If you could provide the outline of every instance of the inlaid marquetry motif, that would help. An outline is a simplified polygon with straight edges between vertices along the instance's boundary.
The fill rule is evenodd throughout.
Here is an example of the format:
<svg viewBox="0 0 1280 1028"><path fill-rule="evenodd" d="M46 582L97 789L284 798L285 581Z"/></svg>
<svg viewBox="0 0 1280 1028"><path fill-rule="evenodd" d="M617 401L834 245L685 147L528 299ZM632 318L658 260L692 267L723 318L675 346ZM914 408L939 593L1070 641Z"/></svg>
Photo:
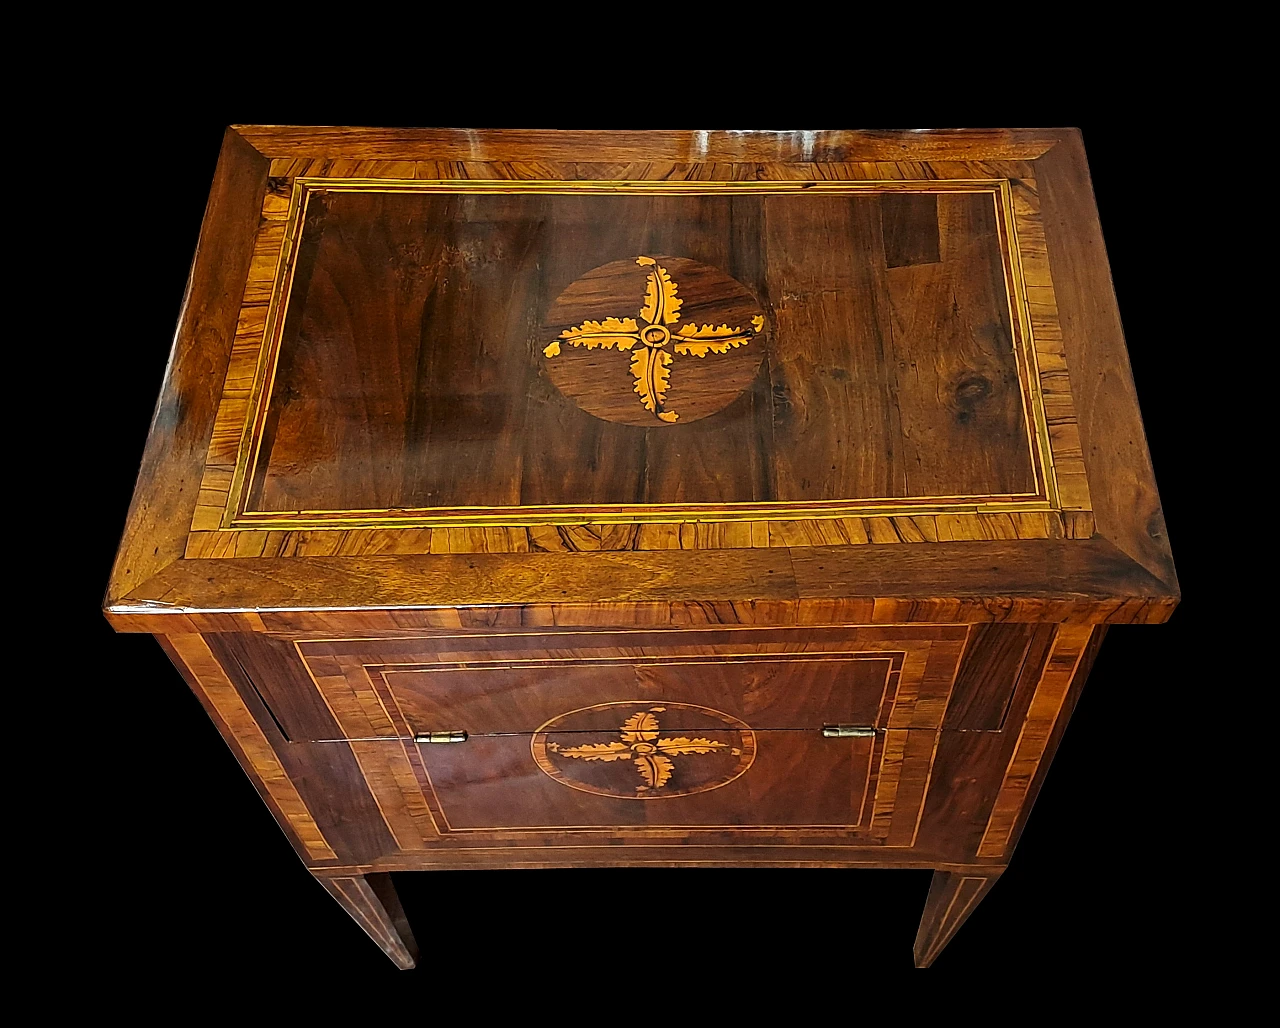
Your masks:
<svg viewBox="0 0 1280 1028"><path fill-rule="evenodd" d="M658 716L667 708L656 706L627 718L620 731L621 740L602 743L589 743L578 746L561 747L559 743L547 743L547 749L561 756L608 762L625 759L632 759L645 784L636 786L639 791L665 787L671 779L674 769L673 758L684 755L713 753L728 746L725 742L701 738L676 737L661 738Z"/></svg>
<svg viewBox="0 0 1280 1028"><path fill-rule="evenodd" d="M729 714L702 706L670 702L656 706L648 701L625 701L600 704L560 714L539 728L531 742L533 758L542 771L559 783L584 792L626 799L659 799L689 795L721 787L741 776L753 763L756 751L755 734L747 725ZM611 731L597 727L612 720L620 726Z"/></svg>
<svg viewBox="0 0 1280 1028"><path fill-rule="evenodd" d="M1092 537L1093 523L1033 178L991 179L994 165L867 166L872 179L842 180L851 170L832 165L830 181L520 181L357 179L336 174L280 180L269 193L185 557L731 548ZM357 298L398 296L402 285L418 299L395 301L412 316L393 333L406 352L372 359L356 377L342 362L392 340L373 308L341 316L325 331L301 327ZM895 212L936 211L936 245L926 254L898 253ZM708 225L726 222L727 201L771 230L709 247ZM351 230L374 222L404 236L389 264L372 252L346 266L333 254L389 241ZM862 239L851 265L830 266L812 233L834 217L839 240ZM454 240L438 252L421 250L417 233L434 218ZM383 439L368 418L389 409L415 423ZM368 288L337 281L374 267L400 284ZM496 246L497 235L544 225L523 251ZM903 364L864 342L876 333L922 361ZM880 432L887 465L861 461L871 431ZM953 277L987 289L960 302L945 286ZM592 419L662 431L650 438L591 425ZM439 328L455 317L470 327L482 312L495 323L481 332ZM386 454L366 478L354 472L371 446ZM991 432L971 419L982 405L1003 412ZM955 421L962 454L933 445ZM665 254L644 224L683 226L664 233ZM475 460L446 459L459 444L477 453ZM335 401L350 408L317 419L315 411ZM575 440L595 440L579 467ZM792 263L759 259L767 252L795 254ZM720 267L672 254L692 252L719 262ZM903 318L920 300L932 314ZM556 241L554 267L539 247ZM973 372L968 339L983 352ZM1002 338L981 343L998 323Z"/></svg>
<svg viewBox="0 0 1280 1028"><path fill-rule="evenodd" d="M728 360L723 357L751 344L765 329L765 316L747 289L717 268L680 258L658 258L642 255L632 261L618 261L596 268L571 284L557 299L547 320L551 330L570 320L542 350L549 375L561 391L586 411L606 420L651 427L695 420L723 410L748 386L764 356L759 342L746 359ZM629 298L640 306L634 317L623 306ZM707 361L710 366L696 369L684 357ZM604 351L629 352L627 363Z"/></svg>

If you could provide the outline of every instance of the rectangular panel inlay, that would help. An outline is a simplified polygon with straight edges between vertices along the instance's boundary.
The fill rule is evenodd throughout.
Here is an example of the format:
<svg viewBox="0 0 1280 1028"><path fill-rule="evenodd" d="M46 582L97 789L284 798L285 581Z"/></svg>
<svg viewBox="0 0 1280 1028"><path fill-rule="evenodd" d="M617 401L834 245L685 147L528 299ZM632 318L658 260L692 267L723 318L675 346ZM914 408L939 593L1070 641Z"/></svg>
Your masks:
<svg viewBox="0 0 1280 1028"><path fill-rule="evenodd" d="M269 317L229 494L228 528L282 525L543 524L582 520L654 522L701 512L715 520L827 516L864 511L1044 511L1056 508L1056 487L1009 191L1001 182L822 183L804 191L779 183L632 183L365 183L295 180ZM671 289L649 345L641 338L649 276Z"/></svg>

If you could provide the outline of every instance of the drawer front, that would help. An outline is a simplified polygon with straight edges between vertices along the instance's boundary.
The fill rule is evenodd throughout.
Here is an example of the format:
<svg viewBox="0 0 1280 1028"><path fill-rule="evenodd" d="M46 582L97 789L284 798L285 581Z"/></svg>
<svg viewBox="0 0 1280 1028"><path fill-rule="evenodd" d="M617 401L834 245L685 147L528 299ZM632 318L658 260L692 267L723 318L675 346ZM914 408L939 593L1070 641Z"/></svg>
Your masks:
<svg viewBox="0 0 1280 1028"><path fill-rule="evenodd" d="M619 834L712 831L854 833L867 845L911 845L967 631L963 626L906 626L848 629L576 633L416 639L300 642L297 649L339 732L333 741L350 745L400 847L413 849L449 835L491 833L507 836L569 831ZM465 733L466 742L450 744L417 742L429 733ZM840 724L864 730L855 737L827 737L823 727Z"/></svg>

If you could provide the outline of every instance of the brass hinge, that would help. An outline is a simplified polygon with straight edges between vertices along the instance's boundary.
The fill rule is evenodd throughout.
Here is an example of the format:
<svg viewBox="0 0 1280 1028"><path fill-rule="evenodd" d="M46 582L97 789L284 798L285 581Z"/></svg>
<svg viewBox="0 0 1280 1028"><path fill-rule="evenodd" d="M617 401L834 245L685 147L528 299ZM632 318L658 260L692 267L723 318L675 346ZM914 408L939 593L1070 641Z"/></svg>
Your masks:
<svg viewBox="0 0 1280 1028"><path fill-rule="evenodd" d="M439 732L418 733L414 737L414 741L421 744L462 743L467 741L469 734L465 731L445 731Z"/></svg>
<svg viewBox="0 0 1280 1028"><path fill-rule="evenodd" d="M823 726L822 733L825 738L854 738L875 737L876 729L869 727L858 726L846 724L828 724Z"/></svg>

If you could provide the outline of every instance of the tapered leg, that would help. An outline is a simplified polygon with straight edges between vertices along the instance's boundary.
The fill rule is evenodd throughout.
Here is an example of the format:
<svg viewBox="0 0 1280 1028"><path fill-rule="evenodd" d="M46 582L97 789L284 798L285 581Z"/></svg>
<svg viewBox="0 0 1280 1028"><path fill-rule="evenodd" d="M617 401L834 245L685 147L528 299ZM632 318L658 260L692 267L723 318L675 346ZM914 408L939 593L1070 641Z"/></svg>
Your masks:
<svg viewBox="0 0 1280 1028"><path fill-rule="evenodd" d="M324 877L317 878L325 888L400 969L410 969L415 966L418 955L417 945L389 874L371 873L361 876L332 878Z"/></svg>
<svg viewBox="0 0 1280 1028"><path fill-rule="evenodd" d="M1000 871L985 869L968 873L934 872L914 946L915 965L922 968L930 966L999 877Z"/></svg>

